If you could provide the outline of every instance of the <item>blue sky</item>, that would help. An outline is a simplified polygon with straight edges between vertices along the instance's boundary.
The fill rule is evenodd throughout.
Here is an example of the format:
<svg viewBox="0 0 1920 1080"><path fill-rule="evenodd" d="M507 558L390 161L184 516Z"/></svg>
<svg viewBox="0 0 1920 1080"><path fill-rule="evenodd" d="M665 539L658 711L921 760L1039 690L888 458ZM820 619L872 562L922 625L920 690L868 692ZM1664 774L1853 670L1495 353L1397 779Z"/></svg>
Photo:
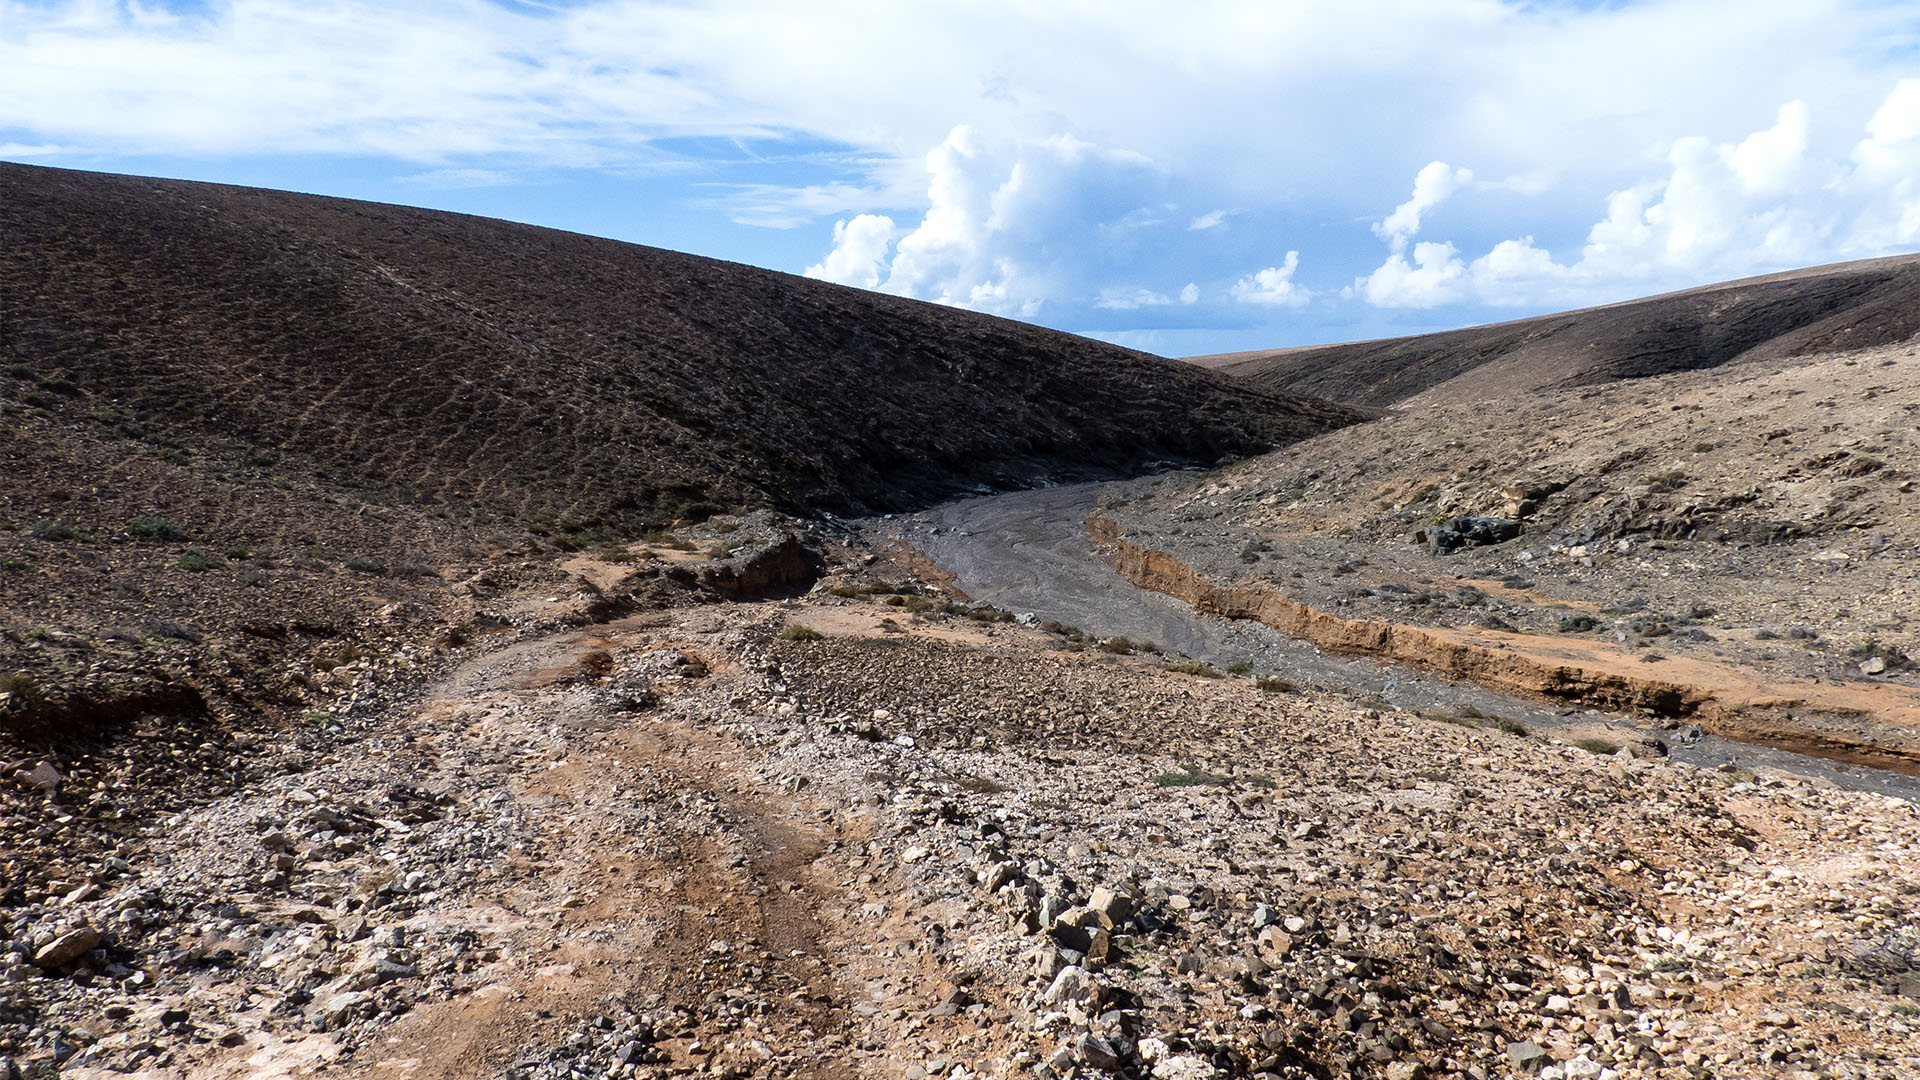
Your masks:
<svg viewBox="0 0 1920 1080"><path fill-rule="evenodd" d="M1194 0L1180 5L1122 0L574 2L291 0L0 0L0 159L267 186L486 214L689 251L1039 322L1171 355L1384 336L1510 318L1774 270L1920 249L1920 11L1912 2L1662 0L1640 3L1473 0Z"/></svg>

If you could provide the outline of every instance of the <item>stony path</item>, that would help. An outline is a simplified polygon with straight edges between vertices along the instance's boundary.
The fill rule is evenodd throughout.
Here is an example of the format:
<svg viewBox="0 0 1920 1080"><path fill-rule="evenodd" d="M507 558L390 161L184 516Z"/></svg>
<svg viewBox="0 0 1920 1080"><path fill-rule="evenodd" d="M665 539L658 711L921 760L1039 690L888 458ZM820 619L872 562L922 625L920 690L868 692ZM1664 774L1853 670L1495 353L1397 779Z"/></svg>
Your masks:
<svg viewBox="0 0 1920 1080"><path fill-rule="evenodd" d="M1920 818L1910 804L1798 779L1617 756L1300 693L1166 671L1157 657L1062 651L1059 636L893 594L834 596L834 582L803 601L682 608L525 641L480 657L314 754L286 754L263 778L181 814L90 893L26 907L7 928L5 1000L31 1012L11 1053L23 1073L80 1077L885 1077L1479 1077L1894 1076L1920 1069L1916 1026Z"/></svg>

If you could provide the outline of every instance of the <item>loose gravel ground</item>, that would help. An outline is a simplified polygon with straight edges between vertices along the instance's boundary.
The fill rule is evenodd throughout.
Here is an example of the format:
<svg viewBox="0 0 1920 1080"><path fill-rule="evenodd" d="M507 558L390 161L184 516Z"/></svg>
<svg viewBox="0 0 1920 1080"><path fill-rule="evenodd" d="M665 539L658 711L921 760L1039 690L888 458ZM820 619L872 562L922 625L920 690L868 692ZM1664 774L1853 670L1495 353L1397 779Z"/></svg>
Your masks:
<svg viewBox="0 0 1920 1080"><path fill-rule="evenodd" d="M1918 1071L1919 817L1912 804L1787 775L1711 770L1362 707L1342 698L1165 670L1161 657L1066 651L1063 637L919 595L869 594L841 575L800 601L694 606L530 637L443 673L420 692L348 720L304 751L267 748L235 788L138 829L62 893L10 908L0 935L0 1052L29 1076L1102 1076L1897 1076ZM32 808L53 831L74 826L57 792Z"/></svg>

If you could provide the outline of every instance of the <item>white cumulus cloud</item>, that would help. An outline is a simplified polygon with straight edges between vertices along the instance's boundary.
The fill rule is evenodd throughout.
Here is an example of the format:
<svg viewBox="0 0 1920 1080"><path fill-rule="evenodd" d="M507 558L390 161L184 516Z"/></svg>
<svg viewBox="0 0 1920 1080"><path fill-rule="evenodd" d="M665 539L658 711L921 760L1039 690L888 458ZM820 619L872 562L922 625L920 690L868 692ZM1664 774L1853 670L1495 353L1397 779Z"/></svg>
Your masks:
<svg viewBox="0 0 1920 1080"><path fill-rule="evenodd" d="M1910 246L1920 243L1920 78L1902 79L1865 126L1867 136L1856 145L1851 153L1852 174L1841 184L1851 195L1869 200L1870 208L1856 225L1857 240L1862 247Z"/></svg>
<svg viewBox="0 0 1920 1080"><path fill-rule="evenodd" d="M888 253L897 231L894 221L887 216L867 213L836 223L833 230L833 246L823 260L806 268L803 276L872 290L879 284Z"/></svg>
<svg viewBox="0 0 1920 1080"><path fill-rule="evenodd" d="M1433 161L1421 169L1416 175L1411 196L1384 219L1372 226L1376 235L1387 241L1395 253L1404 250L1407 241L1419 231L1423 215L1449 197L1472 178L1472 171L1465 168L1455 169L1440 161Z"/></svg>
<svg viewBox="0 0 1920 1080"><path fill-rule="evenodd" d="M1458 251L1451 243L1421 242L1414 245L1411 262L1403 252L1394 251L1380 267L1357 283L1360 292L1371 304L1380 307L1430 308L1462 299L1465 270L1458 257Z"/></svg>
<svg viewBox="0 0 1920 1080"><path fill-rule="evenodd" d="M1421 170L1413 196L1374 230L1390 247L1380 267L1356 281L1352 292L1376 306L1422 308L1467 301L1490 306L1591 303L1827 261L1883 254L1920 242L1920 79L1901 80L1866 125L1866 133L1846 162L1814 153L1815 122L1810 106L1796 99L1780 106L1771 125L1732 143L1692 135L1669 142L1662 173L1611 192L1575 257L1562 262L1530 236L1500 241L1476 258L1466 259L1452 242L1420 242L1409 260L1404 247L1419 228L1421 213L1457 189L1461 173L1432 164Z"/></svg>
<svg viewBox="0 0 1920 1080"><path fill-rule="evenodd" d="M1808 164L1806 157L1811 126L1811 112L1804 102L1796 100L1780 106L1775 126L1753 134L1726 154L1727 163L1746 191L1753 194L1774 195L1790 191Z"/></svg>
<svg viewBox="0 0 1920 1080"><path fill-rule="evenodd" d="M918 223L895 230L893 219L868 214L836 228L832 252L810 274L921 299L997 313L1033 316L1048 301L1085 297L1099 307L1118 311L1172 302L1152 290L1099 286L1090 275L1099 268L1087 259L1090 250L1142 229L1164 175L1143 155L1096 145L1063 133L1019 142L997 142L962 124L925 156L926 208ZM885 222L886 238L898 237L889 256L879 222ZM857 232L854 226L864 218L874 219Z"/></svg>
<svg viewBox="0 0 1920 1080"><path fill-rule="evenodd" d="M1240 279L1230 289L1230 295L1237 301L1265 306L1303 307L1312 299L1312 292L1293 281L1293 277L1301 259L1297 250L1289 250L1280 266L1268 267Z"/></svg>

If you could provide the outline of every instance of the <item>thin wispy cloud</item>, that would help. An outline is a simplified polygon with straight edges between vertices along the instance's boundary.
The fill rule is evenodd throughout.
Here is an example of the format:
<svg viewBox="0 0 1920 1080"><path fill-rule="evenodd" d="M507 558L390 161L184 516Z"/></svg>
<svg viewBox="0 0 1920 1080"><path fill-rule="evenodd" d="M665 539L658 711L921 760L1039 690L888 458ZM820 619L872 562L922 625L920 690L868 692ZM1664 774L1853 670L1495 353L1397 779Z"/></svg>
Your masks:
<svg viewBox="0 0 1920 1080"><path fill-rule="evenodd" d="M394 182L432 188L476 188L504 186L515 182L515 178L506 172L490 169L468 168L445 168L410 174L396 177Z"/></svg>

